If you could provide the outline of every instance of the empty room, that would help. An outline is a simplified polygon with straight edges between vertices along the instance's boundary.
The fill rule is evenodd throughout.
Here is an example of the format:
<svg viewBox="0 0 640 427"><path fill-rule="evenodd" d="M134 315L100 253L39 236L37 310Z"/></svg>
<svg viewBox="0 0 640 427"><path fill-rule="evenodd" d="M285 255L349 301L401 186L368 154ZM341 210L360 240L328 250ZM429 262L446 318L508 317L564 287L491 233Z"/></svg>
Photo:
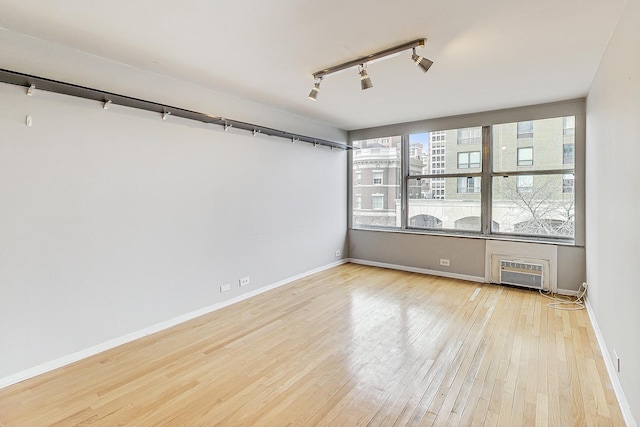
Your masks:
<svg viewBox="0 0 640 427"><path fill-rule="evenodd" d="M408 0L403 2L276 0L272 2L0 0L0 427L60 425L383 426L636 426L640 416L640 288L638 284L639 198L631 191L640 181L640 169L631 161L640 156L640 0L457 2Z"/></svg>

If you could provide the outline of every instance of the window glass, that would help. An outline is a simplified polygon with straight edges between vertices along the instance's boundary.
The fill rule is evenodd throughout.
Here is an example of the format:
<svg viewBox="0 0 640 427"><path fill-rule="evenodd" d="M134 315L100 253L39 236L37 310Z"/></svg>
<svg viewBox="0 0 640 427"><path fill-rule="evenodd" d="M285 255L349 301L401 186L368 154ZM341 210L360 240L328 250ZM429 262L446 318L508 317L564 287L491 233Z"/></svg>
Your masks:
<svg viewBox="0 0 640 427"><path fill-rule="evenodd" d="M431 228L457 230L480 231L481 200L480 191L480 177L472 177L468 182L466 178L462 178L470 186L461 187L469 191L460 192L461 178L418 179L408 179L409 188L420 188L420 191L410 192L408 203L408 227L427 229Z"/></svg>
<svg viewBox="0 0 640 427"><path fill-rule="evenodd" d="M492 134L491 153L494 172L501 172L520 171L523 166L528 170L542 171L549 170L557 170L569 167L573 169L574 151L574 135L565 135L567 120L574 122L574 116L569 116L523 122L501 124L492 126ZM529 138L522 138L520 133L530 129L534 130Z"/></svg>
<svg viewBox="0 0 640 427"><path fill-rule="evenodd" d="M458 169L480 168L480 151L474 151L472 152L458 152L458 163L457 165Z"/></svg>
<svg viewBox="0 0 640 427"><path fill-rule="evenodd" d="M526 121L524 122L518 122L517 125L517 138L521 139L526 138L532 138L533 136L533 121Z"/></svg>
<svg viewBox="0 0 640 427"><path fill-rule="evenodd" d="M563 145L563 164L566 165L573 165L574 163L574 157L575 147L574 143L566 143L564 144Z"/></svg>
<svg viewBox="0 0 640 427"><path fill-rule="evenodd" d="M352 192L354 196L352 213L353 227L358 228L379 228L400 227L401 223L401 185L402 181L401 160L401 136L396 136L354 142L352 169L354 178Z"/></svg>
<svg viewBox="0 0 640 427"><path fill-rule="evenodd" d="M473 128L458 129L457 134L458 134L457 141L457 145L477 144L481 144L482 131L482 127L477 127Z"/></svg>
<svg viewBox="0 0 640 427"><path fill-rule="evenodd" d="M492 198L492 231L495 232L535 236L556 237L573 237L574 232L575 208L573 192L565 192L566 181L563 174L549 174L549 175L498 177L494 177L492 184L493 189Z"/></svg>
<svg viewBox="0 0 640 427"><path fill-rule="evenodd" d="M517 155L517 166L533 166L533 147L522 147L518 148Z"/></svg>

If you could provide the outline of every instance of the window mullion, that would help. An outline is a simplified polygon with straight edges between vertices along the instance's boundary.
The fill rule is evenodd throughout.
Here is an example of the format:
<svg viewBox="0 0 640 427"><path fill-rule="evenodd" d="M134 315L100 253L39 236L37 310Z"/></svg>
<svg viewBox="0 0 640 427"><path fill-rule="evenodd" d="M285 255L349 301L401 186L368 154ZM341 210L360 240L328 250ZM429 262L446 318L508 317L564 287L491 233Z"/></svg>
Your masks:
<svg viewBox="0 0 640 427"><path fill-rule="evenodd" d="M410 171L409 164L409 135L402 135L401 152L401 202L401 229L406 229L408 224L408 183Z"/></svg>
<svg viewBox="0 0 640 427"><path fill-rule="evenodd" d="M481 231L483 235L487 235L491 234L491 224L492 220L491 216L492 196L492 172L493 168L491 151L492 137L492 130L491 126L483 126L482 131L482 167L481 190Z"/></svg>

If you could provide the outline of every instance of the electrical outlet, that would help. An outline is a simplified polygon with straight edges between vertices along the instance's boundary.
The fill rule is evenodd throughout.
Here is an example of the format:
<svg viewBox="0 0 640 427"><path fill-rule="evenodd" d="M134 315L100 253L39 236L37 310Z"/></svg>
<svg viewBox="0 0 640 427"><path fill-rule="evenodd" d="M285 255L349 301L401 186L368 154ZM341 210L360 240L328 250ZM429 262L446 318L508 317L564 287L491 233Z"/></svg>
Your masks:
<svg viewBox="0 0 640 427"><path fill-rule="evenodd" d="M341 252L340 250L336 250L335 253L335 257L339 257L341 256Z"/></svg>
<svg viewBox="0 0 640 427"><path fill-rule="evenodd" d="M445 266L450 266L450 260L448 259L440 259L440 265Z"/></svg>
<svg viewBox="0 0 640 427"><path fill-rule="evenodd" d="M242 287L248 285L250 282L250 277L248 276L244 277L239 279L239 286Z"/></svg>
<svg viewBox="0 0 640 427"><path fill-rule="evenodd" d="M621 371L621 359L617 353L615 349L613 351L615 357L616 369L619 374Z"/></svg>
<svg viewBox="0 0 640 427"><path fill-rule="evenodd" d="M225 292L230 291L231 287L231 284L224 284L220 286L220 291L221 293Z"/></svg>

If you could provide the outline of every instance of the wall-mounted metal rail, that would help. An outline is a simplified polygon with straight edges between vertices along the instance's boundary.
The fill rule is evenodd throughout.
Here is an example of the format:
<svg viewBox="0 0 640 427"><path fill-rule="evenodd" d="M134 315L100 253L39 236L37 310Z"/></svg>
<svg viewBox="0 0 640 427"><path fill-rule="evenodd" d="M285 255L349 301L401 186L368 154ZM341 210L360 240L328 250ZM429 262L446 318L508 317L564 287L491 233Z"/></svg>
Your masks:
<svg viewBox="0 0 640 427"><path fill-rule="evenodd" d="M226 130L230 128L245 130L251 132L255 135L260 134L288 139L292 142L302 142L344 150L352 149L353 147L347 144L298 134L240 121L162 104L72 84L2 69L0 69L0 82L24 86L28 92L37 89L97 101L101 103L106 107L111 104L129 107L158 113L164 118L172 116L223 126Z"/></svg>

